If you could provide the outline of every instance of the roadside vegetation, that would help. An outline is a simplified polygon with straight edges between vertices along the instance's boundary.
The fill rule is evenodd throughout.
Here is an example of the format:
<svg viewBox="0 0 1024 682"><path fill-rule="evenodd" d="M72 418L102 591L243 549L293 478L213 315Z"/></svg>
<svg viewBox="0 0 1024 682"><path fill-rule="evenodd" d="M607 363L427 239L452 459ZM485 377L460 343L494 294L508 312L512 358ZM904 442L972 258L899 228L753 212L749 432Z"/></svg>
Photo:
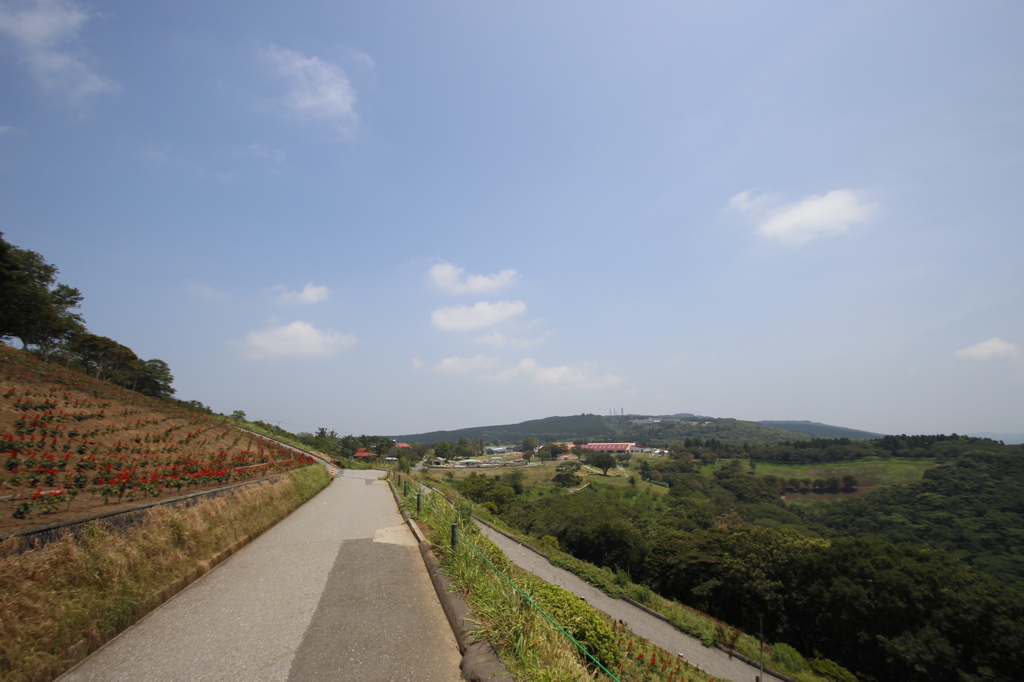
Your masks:
<svg viewBox="0 0 1024 682"><path fill-rule="evenodd" d="M762 630L770 640L789 646L807 659L833 659L866 680L1014 680L1024 652L1024 592L1021 587L1024 523L1020 501L1024 487L1024 449L984 439L955 436L889 437L866 443L838 440L738 449L745 457L719 461L716 455L735 448L712 443L679 443L668 457L622 456L615 469L563 462L507 469L436 472L483 512L556 551L552 557L603 589L624 591L627 582L751 633ZM687 624L687 607L680 607L678 626L704 639L715 636L705 621ZM832 501L792 504L784 501L794 495ZM837 457L850 451L863 455L844 460ZM862 491L860 477L864 478L874 490Z"/></svg>
<svg viewBox="0 0 1024 682"><path fill-rule="evenodd" d="M421 512L416 514L415 495L409 494L403 503L425 533L446 574L466 600L479 627L475 632L477 638L493 644L509 672L516 680L573 681L612 679L605 672L622 681L679 682L686 680L701 682L717 679L678 659L675 654L652 645L562 588L545 582L514 565L501 550L481 534L472 520L474 505L449 489L456 502L453 508L438 494L427 495ZM463 533L458 551L451 551L450 526L456 522ZM565 630L560 632L538 609L542 609ZM443 485L438 481L421 477L433 486ZM566 635L577 641L589 654L583 652Z"/></svg>
<svg viewBox="0 0 1024 682"><path fill-rule="evenodd" d="M52 679L208 570L215 561L268 528L325 487L331 481L323 465L312 465L289 473L284 479L245 486L216 498L206 499L186 509L170 506L155 507L140 524L120 533L94 524L78 537L68 537L39 549L19 554L17 537L0 543L0 639L0 681L19 682Z"/></svg>

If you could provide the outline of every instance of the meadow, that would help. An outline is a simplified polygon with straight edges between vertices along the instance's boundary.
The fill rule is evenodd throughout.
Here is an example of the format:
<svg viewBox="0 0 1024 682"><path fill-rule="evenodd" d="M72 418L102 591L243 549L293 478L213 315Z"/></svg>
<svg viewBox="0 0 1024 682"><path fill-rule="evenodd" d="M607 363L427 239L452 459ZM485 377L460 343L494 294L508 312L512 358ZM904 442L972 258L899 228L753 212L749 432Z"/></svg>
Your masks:
<svg viewBox="0 0 1024 682"><path fill-rule="evenodd" d="M925 471L936 466L935 461L930 459L914 459L893 458L889 459L871 459L843 462L833 462L817 465L797 464L787 465L783 464L757 463L755 469L755 476L773 475L786 479L794 478L809 479L836 477L851 475L857 479L859 483L854 492L826 493L807 492L803 493L786 493L785 500L792 502L832 501L864 494L885 486L904 485L922 480ZM712 472L712 467L705 467L701 473L708 475Z"/></svg>

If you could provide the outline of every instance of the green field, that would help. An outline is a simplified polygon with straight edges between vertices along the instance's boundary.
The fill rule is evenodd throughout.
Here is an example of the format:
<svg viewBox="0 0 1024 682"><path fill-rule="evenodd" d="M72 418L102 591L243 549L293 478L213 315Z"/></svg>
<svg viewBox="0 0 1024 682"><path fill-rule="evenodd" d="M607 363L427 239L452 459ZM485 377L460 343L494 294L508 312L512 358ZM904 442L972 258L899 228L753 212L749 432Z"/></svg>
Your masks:
<svg viewBox="0 0 1024 682"><path fill-rule="evenodd" d="M451 470L431 469L432 475L446 477L448 471L452 472L455 478L464 478L474 474L492 476L517 471L522 472L524 476L525 499L533 499L550 493L557 487L551 480L556 473L555 468L558 465L554 462L547 462L539 466L490 468L484 469L455 469ZM663 494L668 492L667 488L654 485L641 481L636 467L631 467L626 474L614 469L609 470L608 476L601 475L600 470L585 467L577 474L583 478L583 485L595 483L601 486L611 485L618 486L629 486L629 475L635 475L637 488L649 489L653 492Z"/></svg>
<svg viewBox="0 0 1024 682"><path fill-rule="evenodd" d="M773 475L785 478L824 478L849 475L856 477L860 481L855 494L863 494L884 486L903 485L921 480L925 471L937 465L932 459L909 459L893 458L891 459L870 459L809 465L796 464L790 465L762 463L756 463L755 475ZM851 493L807 493L788 493L785 500L793 502L827 501L850 497ZM713 471L709 465L703 469L702 473L709 474Z"/></svg>
<svg viewBox="0 0 1024 682"><path fill-rule="evenodd" d="M903 485L921 480L925 470L936 466L933 459L870 459L809 465L756 463L755 475L773 475L783 478L808 478L812 479L851 475L857 478L859 484L855 492L825 493L787 493L785 499L790 502L832 501L863 494L885 486ZM478 469L449 469L457 479L475 474L493 476L513 471L524 473L525 499L533 499L550 493L557 487L551 480L555 474L556 462L548 462L539 466ZM596 483L600 486L629 486L629 475L635 476L637 487L663 494L668 492L667 488L640 481L639 470L640 456L635 456L626 471L611 469L606 477L597 470L585 467L579 472L584 484ZM713 475L715 464L702 466L700 473L706 476ZM434 475L447 476L447 471L434 469Z"/></svg>

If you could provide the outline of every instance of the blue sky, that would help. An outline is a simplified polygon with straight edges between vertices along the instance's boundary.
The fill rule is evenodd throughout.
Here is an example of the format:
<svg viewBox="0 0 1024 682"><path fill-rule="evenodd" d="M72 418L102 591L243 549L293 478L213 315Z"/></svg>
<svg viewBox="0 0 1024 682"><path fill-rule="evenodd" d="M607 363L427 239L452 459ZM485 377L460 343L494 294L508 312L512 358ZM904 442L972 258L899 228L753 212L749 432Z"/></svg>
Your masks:
<svg viewBox="0 0 1024 682"><path fill-rule="evenodd" d="M1024 432L1024 7L1017 2L574 2L105 2L0 0L0 228L11 243L41 252L83 296L88 328L171 364L179 396L305 431L323 425L343 433L408 433L622 408L628 413L693 413L745 419L806 419L880 432Z"/></svg>

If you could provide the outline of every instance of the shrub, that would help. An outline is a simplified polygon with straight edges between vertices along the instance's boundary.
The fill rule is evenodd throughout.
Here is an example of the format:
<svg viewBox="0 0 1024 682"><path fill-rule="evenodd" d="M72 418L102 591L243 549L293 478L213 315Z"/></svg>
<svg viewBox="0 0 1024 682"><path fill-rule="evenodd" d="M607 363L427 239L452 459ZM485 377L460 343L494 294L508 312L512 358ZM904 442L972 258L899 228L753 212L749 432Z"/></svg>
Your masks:
<svg viewBox="0 0 1024 682"><path fill-rule="evenodd" d="M560 587L548 583L536 587L533 591L532 599L542 608L574 639L602 664L605 668L612 669L621 663L621 653L611 629L595 610L579 597Z"/></svg>
<svg viewBox="0 0 1024 682"><path fill-rule="evenodd" d="M782 666L794 672L802 671L807 665L805 660L801 654L791 646L785 643L782 642L772 645L771 650L772 655L777 662Z"/></svg>
<svg viewBox="0 0 1024 682"><path fill-rule="evenodd" d="M858 682L857 678L851 673L837 663L829 659L819 658L815 658L810 660L810 665L813 671L830 679L836 682Z"/></svg>

